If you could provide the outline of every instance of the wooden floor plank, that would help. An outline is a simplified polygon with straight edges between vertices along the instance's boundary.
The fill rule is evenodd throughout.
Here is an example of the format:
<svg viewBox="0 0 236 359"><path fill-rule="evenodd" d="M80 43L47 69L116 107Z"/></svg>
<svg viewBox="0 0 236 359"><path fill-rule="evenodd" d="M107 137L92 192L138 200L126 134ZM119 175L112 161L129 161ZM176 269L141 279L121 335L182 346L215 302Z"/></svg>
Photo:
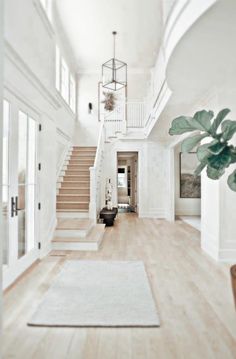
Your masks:
<svg viewBox="0 0 236 359"><path fill-rule="evenodd" d="M103 242L98 252L60 252L60 256L47 256L13 286L4 296L4 334L3 343L4 359L32 359L63 359L170 359L200 359L236 359L236 315L234 307L228 265L217 263L203 253L200 247L200 232L179 220L172 224L164 220L146 219L140 219L134 214L119 214L114 227L106 228ZM27 327L26 323L60 270L64 262L69 259L88 260L142 260L145 264L151 286L161 320L161 328L41 328Z"/></svg>

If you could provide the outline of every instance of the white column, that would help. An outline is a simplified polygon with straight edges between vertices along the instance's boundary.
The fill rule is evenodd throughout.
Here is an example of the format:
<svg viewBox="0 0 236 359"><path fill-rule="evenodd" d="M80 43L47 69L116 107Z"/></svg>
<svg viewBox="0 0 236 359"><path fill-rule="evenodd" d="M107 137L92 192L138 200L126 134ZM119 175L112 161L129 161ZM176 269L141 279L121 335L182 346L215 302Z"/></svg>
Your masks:
<svg viewBox="0 0 236 359"><path fill-rule="evenodd" d="M232 263L236 262L236 193L229 189L227 182L228 175L233 171L233 166L227 170L225 175L218 181L213 181L208 179L205 174L202 177L202 222L201 245L202 249L212 257L217 260L221 261L232 262Z"/></svg>
<svg viewBox="0 0 236 359"><path fill-rule="evenodd" d="M3 136L2 131L2 125L3 121L2 116L2 106L3 84L3 56L1 56L3 53L3 0L0 0L0 178L2 178L2 140ZM3 348L2 347L1 343L2 339L2 243L0 240L0 348ZM3 224L2 213L2 209L1 205L2 201L2 188L0 188L0 233L2 233L1 229ZM0 358L1 356L1 349L0 350Z"/></svg>
<svg viewBox="0 0 236 359"><path fill-rule="evenodd" d="M174 155L175 157L174 149L175 148L171 147L167 149L167 162L168 160L167 166L167 170L168 190L168 199L166 207L166 219L172 222L175 220L175 160Z"/></svg>

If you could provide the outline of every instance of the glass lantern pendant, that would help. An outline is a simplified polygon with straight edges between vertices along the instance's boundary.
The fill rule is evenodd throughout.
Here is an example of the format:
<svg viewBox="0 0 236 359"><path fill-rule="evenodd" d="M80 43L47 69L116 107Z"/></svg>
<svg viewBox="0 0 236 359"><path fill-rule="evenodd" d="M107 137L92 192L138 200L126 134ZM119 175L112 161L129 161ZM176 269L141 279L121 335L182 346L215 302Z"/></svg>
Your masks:
<svg viewBox="0 0 236 359"><path fill-rule="evenodd" d="M114 53L113 58L106 62L102 65L102 83L103 87L113 91L115 91L119 90L127 85L127 64L115 58L115 38L118 32L114 31L112 32L114 39Z"/></svg>

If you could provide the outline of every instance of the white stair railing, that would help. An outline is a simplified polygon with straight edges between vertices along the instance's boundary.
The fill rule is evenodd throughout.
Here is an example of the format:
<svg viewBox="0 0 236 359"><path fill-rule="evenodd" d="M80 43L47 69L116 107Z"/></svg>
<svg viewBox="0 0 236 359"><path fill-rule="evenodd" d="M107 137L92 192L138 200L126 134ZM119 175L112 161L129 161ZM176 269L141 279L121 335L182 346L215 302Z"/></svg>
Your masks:
<svg viewBox="0 0 236 359"><path fill-rule="evenodd" d="M106 130L107 139L115 137L119 134L126 135L128 130L145 129L146 124L147 120L147 106L145 102L141 101L136 101L132 100L134 101L129 101L125 103L117 105L113 111L104 113L104 119Z"/></svg>
<svg viewBox="0 0 236 359"><path fill-rule="evenodd" d="M118 133L125 134L126 132L126 112L125 103L119 103L115 108L113 111L109 112L108 111L104 113L104 118L106 129L107 138L116 137Z"/></svg>
<svg viewBox="0 0 236 359"><path fill-rule="evenodd" d="M146 113L147 110L146 105L144 102L136 101L128 101L127 104L127 127L130 128L138 128L142 129L145 127Z"/></svg>
<svg viewBox="0 0 236 359"><path fill-rule="evenodd" d="M98 215L99 212L102 206L101 190L102 180L102 171L103 165L104 151L106 136L106 130L104 124L104 117L101 122L97 147L94 165L93 167L90 167L90 194L89 213L89 217L96 223Z"/></svg>

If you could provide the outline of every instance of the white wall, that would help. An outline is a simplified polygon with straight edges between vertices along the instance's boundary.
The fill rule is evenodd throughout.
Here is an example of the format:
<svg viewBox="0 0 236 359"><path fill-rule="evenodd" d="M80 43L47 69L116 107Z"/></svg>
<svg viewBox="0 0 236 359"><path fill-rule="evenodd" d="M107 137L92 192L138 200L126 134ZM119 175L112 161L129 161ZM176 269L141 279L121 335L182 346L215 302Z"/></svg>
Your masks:
<svg viewBox="0 0 236 359"><path fill-rule="evenodd" d="M69 146L74 130L75 116L68 106L57 92L55 88L55 45L57 42L57 35L52 28L39 1L33 0L25 0L19 1L7 0L5 10L5 37L6 41L5 74L4 84L5 88L5 94L9 93L18 101L34 111L37 115L42 126L42 132L39 133L39 151L38 156L42 166L42 170L39 174L39 200L41 203L41 210L39 214L39 237L38 239L41 243L41 255L45 254L50 248L50 242L56 222L56 184L57 164L60 160L57 151L57 144L60 140L60 136L65 136L68 140L63 142L65 147Z"/></svg>
<svg viewBox="0 0 236 359"><path fill-rule="evenodd" d="M205 172L202 177L202 238L201 240L203 249L216 260L226 261L234 263L236 259L236 223L235 219L236 213L236 193L229 189L227 182L228 175L232 173L235 168L235 165L231 165L223 176L219 181L213 181L207 178ZM215 112L225 107L231 108L232 112L226 117L236 121L236 108L235 101L236 91L235 86L231 81L224 85L224 89L215 89L214 94L210 100L208 108L216 110ZM232 144L236 145L235 135Z"/></svg>
<svg viewBox="0 0 236 359"><path fill-rule="evenodd" d="M176 2L176 0L162 0L162 7L163 19L163 23L165 24L167 20L170 13L171 10L172 12L173 6Z"/></svg>
<svg viewBox="0 0 236 359"><path fill-rule="evenodd" d="M78 75L78 122L76 126L76 130L73 139L73 143L77 145L84 146L96 146L97 144L100 123L98 120L98 82L101 81L101 73L82 73ZM143 100L146 95L150 77L149 73L140 71L139 73L134 73L128 70L128 83L127 92L128 100ZM93 105L93 114L88 114L88 104L90 101Z"/></svg>
<svg viewBox="0 0 236 359"><path fill-rule="evenodd" d="M2 108L2 102L3 82L3 29L3 0L0 0L0 108ZM1 353L2 343L2 241L0 241L0 358L2 357ZM0 111L0 178L2 178L2 137L3 139L2 132L2 111ZM3 222L2 213L2 188L0 188L0 233L2 233Z"/></svg>
<svg viewBox="0 0 236 359"><path fill-rule="evenodd" d="M175 214L178 215L201 215L201 199L197 198L180 198L180 160L179 155L180 157L180 146L176 146L175 151L175 204Z"/></svg>
<svg viewBox="0 0 236 359"><path fill-rule="evenodd" d="M102 194L104 191L106 177L111 179L113 186L113 204L117 206L117 152L124 151L138 151L138 212L140 217L161 218L165 218L167 213L167 199L168 195L167 190L167 183L166 179L168 162L167 161L167 150L160 144L154 142L144 141L118 141L111 144L106 144L104 164L104 183L102 183Z"/></svg>
<svg viewBox="0 0 236 359"><path fill-rule="evenodd" d="M74 134L73 141L74 145L85 146L96 146L97 144L99 130L100 126L100 122L98 120L98 83L100 79L100 74L79 74L78 77L78 121L76 125L76 130ZM88 103L91 102L93 106L93 113L91 114L88 113Z"/></svg>

